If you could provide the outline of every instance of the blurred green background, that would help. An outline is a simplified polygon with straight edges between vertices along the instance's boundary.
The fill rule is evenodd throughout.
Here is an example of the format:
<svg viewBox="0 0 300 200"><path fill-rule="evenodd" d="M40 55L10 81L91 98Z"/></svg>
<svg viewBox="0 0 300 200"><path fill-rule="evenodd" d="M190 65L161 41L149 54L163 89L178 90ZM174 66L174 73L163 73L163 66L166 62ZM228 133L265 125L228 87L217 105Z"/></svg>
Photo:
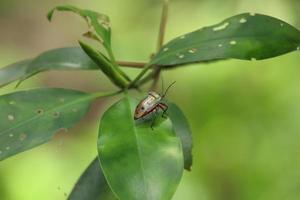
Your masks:
<svg viewBox="0 0 300 200"><path fill-rule="evenodd" d="M177 81L176 85L170 92L168 98L179 105L186 114L191 124L194 141L194 162L192 172L186 172L173 199L178 200L300 200L300 78L300 56L299 51L282 56L264 61L245 61L231 60L206 65L202 64L183 67L164 72L164 82ZM147 61L150 54L155 50L161 7L161 0L100 0L94 1L77 0L0 0L0 67L22 59L32 57L45 50L66 46L75 46L80 36L86 29L85 22L71 14L60 13L55 15L53 23L48 23L45 16L48 10L58 4L69 3L77 6L96 10L109 15L112 21L114 50L117 58L121 60ZM50 143L10 158L0 163L0 200L61 200L66 198L80 174L97 154L96 149L97 129L101 114L112 102L110 98L96 102L91 111L83 121L67 133L58 133ZM230 16L244 12L255 12L274 16L300 28L300 0L172 0L169 22L166 36L168 40L201 27L217 23ZM26 81L19 89L38 87L61 87L78 89L88 91L106 91L115 89L105 76L98 72L46 72ZM14 83L0 90L1 94L14 91ZM133 76L138 70L126 69Z"/></svg>

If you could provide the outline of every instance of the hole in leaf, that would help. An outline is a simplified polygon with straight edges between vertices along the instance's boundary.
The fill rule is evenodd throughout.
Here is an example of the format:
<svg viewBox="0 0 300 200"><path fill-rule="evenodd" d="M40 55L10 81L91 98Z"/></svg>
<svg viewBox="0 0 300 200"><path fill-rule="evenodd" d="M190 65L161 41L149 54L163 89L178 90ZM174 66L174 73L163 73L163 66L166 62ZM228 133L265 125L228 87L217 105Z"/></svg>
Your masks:
<svg viewBox="0 0 300 200"><path fill-rule="evenodd" d="M24 141L27 137L28 136L24 133L22 133L22 135L21 133L19 137L20 141Z"/></svg>

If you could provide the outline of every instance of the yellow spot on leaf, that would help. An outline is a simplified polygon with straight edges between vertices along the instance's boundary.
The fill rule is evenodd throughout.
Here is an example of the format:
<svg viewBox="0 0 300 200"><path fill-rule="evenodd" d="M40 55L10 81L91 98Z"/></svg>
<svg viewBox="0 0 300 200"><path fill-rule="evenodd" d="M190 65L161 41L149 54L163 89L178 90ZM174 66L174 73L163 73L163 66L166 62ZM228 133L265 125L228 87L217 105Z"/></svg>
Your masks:
<svg viewBox="0 0 300 200"><path fill-rule="evenodd" d="M219 26L213 28L213 31L217 31L224 30L226 27L227 29L227 27L229 24L229 22L225 22L225 23Z"/></svg>
<svg viewBox="0 0 300 200"><path fill-rule="evenodd" d="M16 118L14 116L10 114L9 116L8 114L8 120L11 121L12 121Z"/></svg>
<svg viewBox="0 0 300 200"><path fill-rule="evenodd" d="M197 52L197 49L195 48L193 48L188 51L188 52L193 54L193 53Z"/></svg>
<svg viewBox="0 0 300 200"><path fill-rule="evenodd" d="M242 23L246 23L248 21L244 18L241 18L239 22Z"/></svg>
<svg viewBox="0 0 300 200"><path fill-rule="evenodd" d="M234 40L233 40L231 41L230 42L231 45L236 45L238 43Z"/></svg>
<svg viewBox="0 0 300 200"><path fill-rule="evenodd" d="M19 137L20 141L24 141L27 137L27 135L23 133L22 134L21 133Z"/></svg>

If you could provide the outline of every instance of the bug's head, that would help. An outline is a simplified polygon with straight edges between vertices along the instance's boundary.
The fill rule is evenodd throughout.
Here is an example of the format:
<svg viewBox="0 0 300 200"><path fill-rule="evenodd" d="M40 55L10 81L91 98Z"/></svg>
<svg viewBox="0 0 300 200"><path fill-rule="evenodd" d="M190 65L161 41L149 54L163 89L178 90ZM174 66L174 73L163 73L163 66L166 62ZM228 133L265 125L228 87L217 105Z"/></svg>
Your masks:
<svg viewBox="0 0 300 200"><path fill-rule="evenodd" d="M134 118L135 120L139 119L145 115L146 111L146 109L144 105L142 104L144 103L139 103L141 104L138 104L135 110L134 114Z"/></svg>

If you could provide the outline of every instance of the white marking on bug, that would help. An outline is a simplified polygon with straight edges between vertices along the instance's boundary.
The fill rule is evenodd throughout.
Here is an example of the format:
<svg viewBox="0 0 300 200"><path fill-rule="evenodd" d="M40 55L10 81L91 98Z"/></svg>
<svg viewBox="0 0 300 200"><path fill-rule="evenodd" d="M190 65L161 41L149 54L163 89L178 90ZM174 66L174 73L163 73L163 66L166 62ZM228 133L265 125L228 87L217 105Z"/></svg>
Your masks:
<svg viewBox="0 0 300 200"><path fill-rule="evenodd" d="M9 137L13 137L14 135L13 134L9 134Z"/></svg>
<svg viewBox="0 0 300 200"><path fill-rule="evenodd" d="M256 61L257 59L253 57L252 59L251 57L251 61Z"/></svg>
<svg viewBox="0 0 300 200"><path fill-rule="evenodd" d="M223 45L222 44L218 44L218 47L222 47Z"/></svg>
<svg viewBox="0 0 300 200"><path fill-rule="evenodd" d="M231 45L236 45L238 43L234 40L233 40L231 41L230 42Z"/></svg>
<svg viewBox="0 0 300 200"><path fill-rule="evenodd" d="M27 137L28 136L24 133L20 134L19 137L20 141L24 141Z"/></svg>
<svg viewBox="0 0 300 200"><path fill-rule="evenodd" d="M197 50L196 48L195 48L193 48L187 51L190 53L193 54L198 51Z"/></svg>
<svg viewBox="0 0 300 200"><path fill-rule="evenodd" d="M280 23L280 26L283 27L285 25L282 23Z"/></svg>
<svg viewBox="0 0 300 200"><path fill-rule="evenodd" d="M299 47L298 45L297 50L300 50L300 46Z"/></svg>
<svg viewBox="0 0 300 200"><path fill-rule="evenodd" d="M255 16L257 14L255 13L250 13L249 12L250 16Z"/></svg>
<svg viewBox="0 0 300 200"><path fill-rule="evenodd" d="M10 147L8 146L7 145L6 150L10 150Z"/></svg>
<svg viewBox="0 0 300 200"><path fill-rule="evenodd" d="M164 52L168 51L170 49L166 47L166 48L163 49Z"/></svg>
<svg viewBox="0 0 300 200"><path fill-rule="evenodd" d="M228 25L229 27L229 22L225 22L225 23L219 26L213 28L213 31L218 31L223 30L227 28Z"/></svg>
<svg viewBox="0 0 300 200"><path fill-rule="evenodd" d="M15 105L17 103L14 101L9 101L10 106L11 105Z"/></svg>
<svg viewBox="0 0 300 200"><path fill-rule="evenodd" d="M242 18L238 21L241 23L246 23L248 21L244 18Z"/></svg>
<svg viewBox="0 0 300 200"><path fill-rule="evenodd" d="M186 37L187 36L184 35L180 36L180 39L185 39Z"/></svg>
<svg viewBox="0 0 300 200"><path fill-rule="evenodd" d="M9 121L12 121L16 118L12 115L10 114L7 116Z"/></svg>

